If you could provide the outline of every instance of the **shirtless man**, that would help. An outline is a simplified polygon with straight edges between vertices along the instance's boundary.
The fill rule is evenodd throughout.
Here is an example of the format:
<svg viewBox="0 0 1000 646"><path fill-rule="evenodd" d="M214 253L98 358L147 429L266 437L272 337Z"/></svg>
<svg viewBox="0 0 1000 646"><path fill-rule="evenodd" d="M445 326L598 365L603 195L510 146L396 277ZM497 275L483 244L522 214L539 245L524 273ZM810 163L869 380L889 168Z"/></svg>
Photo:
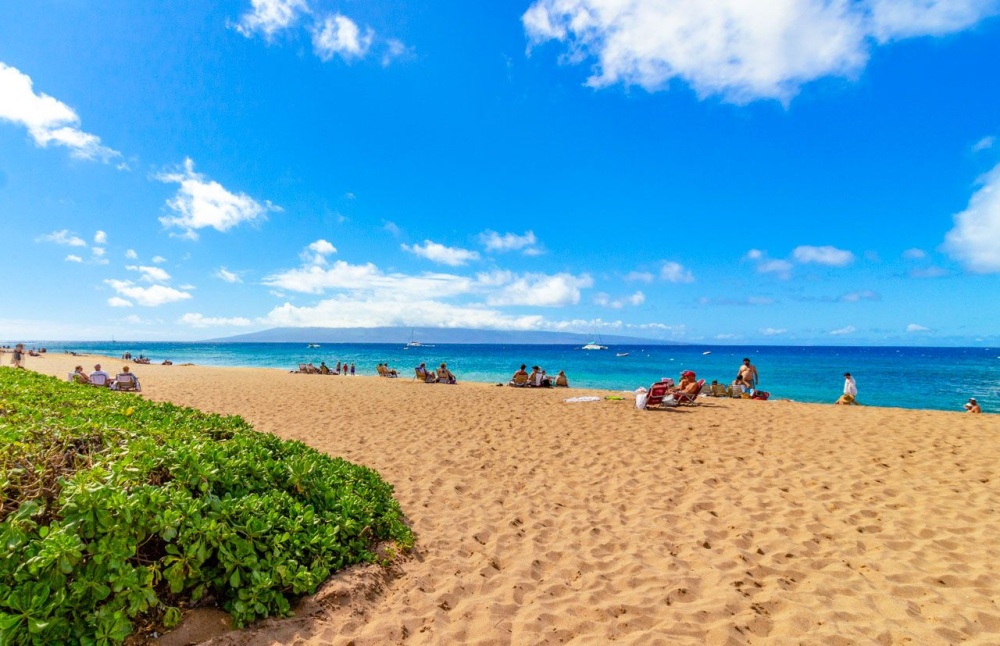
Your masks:
<svg viewBox="0 0 1000 646"><path fill-rule="evenodd" d="M981 408L976 399L971 397L965 407L968 413L977 414L981 413Z"/></svg>
<svg viewBox="0 0 1000 646"><path fill-rule="evenodd" d="M749 358L743 358L743 364L739 369L739 375L745 383L751 389L756 389L759 379L758 372L755 366L752 365Z"/></svg>

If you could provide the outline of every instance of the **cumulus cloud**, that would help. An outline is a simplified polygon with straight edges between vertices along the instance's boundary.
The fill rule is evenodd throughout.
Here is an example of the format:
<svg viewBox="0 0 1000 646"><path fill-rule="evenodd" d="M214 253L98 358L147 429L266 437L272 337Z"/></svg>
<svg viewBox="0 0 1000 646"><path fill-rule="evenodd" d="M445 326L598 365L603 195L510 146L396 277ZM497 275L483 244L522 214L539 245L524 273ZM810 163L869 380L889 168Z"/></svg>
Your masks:
<svg viewBox="0 0 1000 646"><path fill-rule="evenodd" d="M451 266L461 266L479 259L479 254L474 251L453 247L448 247L425 239L423 247L418 244L410 245L402 244L400 249L440 264Z"/></svg>
<svg viewBox="0 0 1000 646"><path fill-rule="evenodd" d="M234 194L218 183L207 179L194 171L194 162L188 157L180 170L158 174L155 178L164 183L178 183L179 187L175 197L167 201L167 206L175 215L158 218L166 228L175 227L182 231L180 237L198 239L197 229L210 227L222 233L244 222L252 222L265 219L267 211L280 211L280 208L265 200L263 205L244 193Z"/></svg>
<svg viewBox="0 0 1000 646"><path fill-rule="evenodd" d="M117 292L119 296L128 298L143 306L153 307L192 298L190 293L162 285L155 285L144 287L137 285L131 281L109 279L104 282Z"/></svg>
<svg viewBox="0 0 1000 646"><path fill-rule="evenodd" d="M567 52L561 59L571 65L595 60L588 85L599 88L617 84L638 85L650 91L664 89L674 78L689 84L700 97L719 96L730 102L745 103L760 99L790 100L802 85L826 76L856 77L866 65L871 44L921 35L940 35L957 32L1000 10L994 0L745 0L536 0L522 16L523 26L532 46L549 41L562 42Z"/></svg>
<svg viewBox="0 0 1000 646"><path fill-rule="evenodd" d="M179 322L183 324L198 328L215 327L244 327L254 325L252 320L242 317L206 317L199 313L187 313L180 318Z"/></svg>
<svg viewBox="0 0 1000 646"><path fill-rule="evenodd" d="M918 324L910 323L906 328L906 332L909 333L922 332L929 331L929 328Z"/></svg>
<svg viewBox="0 0 1000 646"><path fill-rule="evenodd" d="M68 229L62 229L36 238L36 242L48 242L61 245L76 247L86 247L87 243L81 238L70 233Z"/></svg>
<svg viewBox="0 0 1000 646"><path fill-rule="evenodd" d="M640 291L636 291L632 295L617 299L613 299L607 294L602 292L595 295L594 300L595 304L614 309L620 309L628 305L638 306L643 304L646 298L644 293Z"/></svg>
<svg viewBox="0 0 1000 646"><path fill-rule="evenodd" d="M242 283L241 277L236 273L228 270L224 267L220 267L215 273L215 276L228 283Z"/></svg>
<svg viewBox="0 0 1000 646"><path fill-rule="evenodd" d="M166 262L166 258L165 258L161 256L154 256L151 260L152 263L157 264L161 264Z"/></svg>
<svg viewBox="0 0 1000 646"><path fill-rule="evenodd" d="M752 249L746 254L745 259L755 262L758 273L773 273L782 279L786 279L790 278L792 268L792 264L788 261L779 259L770 259L766 252L756 249Z"/></svg>
<svg viewBox="0 0 1000 646"><path fill-rule="evenodd" d="M305 264L324 265L327 261L327 256L337 253L337 249L329 242L324 239L319 239L308 245L301 253L300 257Z"/></svg>
<svg viewBox="0 0 1000 646"><path fill-rule="evenodd" d="M83 261L82 257L81 257L77 255L70 254L65 257L65 261L70 262L82 263Z"/></svg>
<svg viewBox="0 0 1000 646"><path fill-rule="evenodd" d="M328 15L314 27L312 38L314 52L321 60L328 61L337 55L346 60L362 58L367 54L374 38L374 32L369 28L365 28L364 33L352 19L340 14Z"/></svg>
<svg viewBox="0 0 1000 646"><path fill-rule="evenodd" d="M263 34L268 41L273 38L275 34L294 25L302 14L308 14L310 10L305 0L251 0L251 10L242 15L236 26L237 31L249 38L258 33Z"/></svg>
<svg viewBox="0 0 1000 646"><path fill-rule="evenodd" d="M695 281L692 272L684 268L680 263L669 261L664 263L661 268L660 275L662 279L672 283L690 283Z"/></svg>
<svg viewBox="0 0 1000 646"><path fill-rule="evenodd" d="M854 259L853 253L830 246L809 246L805 245L794 248L792 256L798 262L804 264L809 264L809 263L840 267L850 264Z"/></svg>
<svg viewBox="0 0 1000 646"><path fill-rule="evenodd" d="M98 244L103 245L107 243L107 233L101 230L97 230L95 234L93 240L94 244Z"/></svg>
<svg viewBox="0 0 1000 646"><path fill-rule="evenodd" d="M549 307L556 307L580 303L580 289L591 287L594 282L589 275L576 276L566 273L551 275L530 273L515 277L498 292L489 295L486 301L488 305L515 305Z"/></svg>
<svg viewBox="0 0 1000 646"><path fill-rule="evenodd" d="M129 265L125 267L127 270L139 272L141 275L140 279L146 282L163 283L168 282L171 277L166 271L158 267Z"/></svg>
<svg viewBox="0 0 1000 646"><path fill-rule="evenodd" d="M133 303L125 299L116 296L108 299L107 302L109 306L114 307L133 307Z"/></svg>
<svg viewBox="0 0 1000 646"><path fill-rule="evenodd" d="M1000 165L998 165L979 180L980 187L973 195L964 211L954 216L954 227L947 233L943 247L948 254L963 264L967 270L978 273L1000 273Z"/></svg>
<svg viewBox="0 0 1000 646"><path fill-rule="evenodd" d="M537 240L535 234L530 230L521 235L510 233L501 234L491 230L485 230L477 237L487 252L497 252L520 251L527 253L537 250Z"/></svg>
<svg viewBox="0 0 1000 646"><path fill-rule="evenodd" d="M99 137L81 130L79 117L73 109L60 101L44 93L34 93L32 79L15 68L0 62L0 121L6 121L26 128L37 146L44 148L51 144L66 147L72 156L81 159L107 161L121 154L103 145Z"/></svg>
<svg viewBox="0 0 1000 646"><path fill-rule="evenodd" d="M138 258L138 255L136 251L132 249L128 249L125 253L125 257L128 259L133 259L133 260Z"/></svg>

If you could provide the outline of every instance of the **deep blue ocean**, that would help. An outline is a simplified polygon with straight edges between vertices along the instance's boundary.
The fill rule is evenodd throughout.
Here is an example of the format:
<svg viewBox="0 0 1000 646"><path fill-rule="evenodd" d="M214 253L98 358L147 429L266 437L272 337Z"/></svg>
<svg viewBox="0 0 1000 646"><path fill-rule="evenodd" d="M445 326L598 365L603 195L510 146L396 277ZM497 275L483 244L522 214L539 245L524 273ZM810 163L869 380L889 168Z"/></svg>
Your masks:
<svg viewBox="0 0 1000 646"><path fill-rule="evenodd" d="M295 369L299 363L324 361L332 368L338 361L356 364L358 374L374 376L377 362L387 362L409 379L415 366L424 361L431 368L445 361L460 380L490 383L506 382L521 364L539 365L552 375L564 369L572 387L630 391L664 377L678 378L680 371L691 369L701 378L731 383L744 357L750 357L760 374L760 388L775 398L818 403L833 403L842 392L844 372L851 372L857 381L859 403L878 406L959 411L970 397L976 397L984 412L1000 412L1000 348L828 347L748 346L614 346L602 351L583 351L577 346L549 345L441 345L404 349L404 344L324 344L314 349L300 343L45 342L48 352L76 351L118 356L129 350L135 358L141 353L157 364L163 360L204 365Z"/></svg>

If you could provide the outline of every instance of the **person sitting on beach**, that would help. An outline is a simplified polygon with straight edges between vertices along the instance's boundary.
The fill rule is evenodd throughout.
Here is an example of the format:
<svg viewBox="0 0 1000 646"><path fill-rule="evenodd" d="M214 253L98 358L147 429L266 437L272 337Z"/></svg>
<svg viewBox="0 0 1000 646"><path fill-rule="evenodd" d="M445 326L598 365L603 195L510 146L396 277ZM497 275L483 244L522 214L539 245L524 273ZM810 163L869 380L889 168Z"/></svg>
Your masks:
<svg viewBox="0 0 1000 646"><path fill-rule="evenodd" d="M681 379L679 383L668 391L672 393L683 393L692 394L696 392L698 387L696 379L696 374L692 371L688 370L681 373Z"/></svg>
<svg viewBox="0 0 1000 646"><path fill-rule="evenodd" d="M172 361L168 360L164 360L161 365L168 366L169 366L173 365Z"/></svg>
<svg viewBox="0 0 1000 646"><path fill-rule="evenodd" d="M532 371L528 377L528 385L532 387L541 387L541 382L542 374L538 365L532 367Z"/></svg>
<svg viewBox="0 0 1000 646"><path fill-rule="evenodd" d="M330 371L329 367L325 364L325 361L321 361L321 364L319 368L320 373L324 375L329 375Z"/></svg>
<svg viewBox="0 0 1000 646"><path fill-rule="evenodd" d="M742 373L738 373L731 386L731 396L735 398L740 398L742 395L747 393L748 389L747 383L744 380Z"/></svg>
<svg viewBox="0 0 1000 646"><path fill-rule="evenodd" d="M93 373L90 373L89 378L91 385L102 387L107 386L110 378L109 374L103 371L100 364L95 364Z"/></svg>
<svg viewBox="0 0 1000 646"><path fill-rule="evenodd" d="M398 373L396 369L391 369L386 361L384 365L384 370L387 376L395 378L398 377Z"/></svg>
<svg viewBox="0 0 1000 646"><path fill-rule="evenodd" d="M118 374L110 386L112 390L118 390L129 389L135 391L141 391L141 387L137 378L130 370L128 366L123 366L122 372ZM123 384L129 384L124 387L123 389Z"/></svg>
<svg viewBox="0 0 1000 646"><path fill-rule="evenodd" d="M519 369L519 370L514 373L509 383L512 386L525 386L529 384L529 376L525 369L527 365L522 364Z"/></svg>
<svg viewBox="0 0 1000 646"><path fill-rule="evenodd" d="M964 405L967 410L967 413L977 414L981 413L981 408L976 399L971 397L968 402Z"/></svg>
<svg viewBox="0 0 1000 646"><path fill-rule="evenodd" d="M447 368L445 363L441 363L440 367L437 371L436 376L439 383L455 384L457 381L456 377Z"/></svg>
<svg viewBox="0 0 1000 646"><path fill-rule="evenodd" d="M311 362L306 365L306 372L310 374L320 374L320 369L316 368Z"/></svg>
<svg viewBox="0 0 1000 646"><path fill-rule="evenodd" d="M426 383L434 383L438 380L435 374L427 370L425 363L421 363L416 369L415 367L416 377Z"/></svg>
<svg viewBox="0 0 1000 646"><path fill-rule="evenodd" d="M90 385L91 383L90 379L83 369L81 365L77 365L74 372L72 376L73 383Z"/></svg>
<svg viewBox="0 0 1000 646"><path fill-rule="evenodd" d="M568 380L563 370L560 370L556 378L555 383L555 387L569 387Z"/></svg>

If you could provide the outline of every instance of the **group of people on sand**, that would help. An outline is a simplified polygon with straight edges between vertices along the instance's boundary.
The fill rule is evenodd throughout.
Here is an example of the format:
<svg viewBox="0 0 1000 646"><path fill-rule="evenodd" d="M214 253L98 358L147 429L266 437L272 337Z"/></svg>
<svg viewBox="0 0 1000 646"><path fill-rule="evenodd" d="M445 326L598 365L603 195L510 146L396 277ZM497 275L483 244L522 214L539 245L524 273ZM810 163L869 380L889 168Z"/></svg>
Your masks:
<svg viewBox="0 0 1000 646"><path fill-rule="evenodd" d="M297 372L309 374L334 375L355 375L355 364L344 362L342 365L339 360L333 370L322 360L320 366L316 367L310 362L307 364L300 364L300 368Z"/></svg>
<svg viewBox="0 0 1000 646"><path fill-rule="evenodd" d="M88 385L99 387L106 387L112 390L120 390L141 391L141 385L135 374L131 372L129 366L123 366L122 370L113 380L108 373L103 370L100 364L95 364L93 371L89 374L84 371L81 365L76 366L74 372L69 376L72 383Z"/></svg>
<svg viewBox="0 0 1000 646"><path fill-rule="evenodd" d="M379 376L383 377L392 378L398 378L398 371L389 367L388 362L378 364L376 369Z"/></svg>
<svg viewBox="0 0 1000 646"><path fill-rule="evenodd" d="M563 370L559 371L556 377L550 377L546 372L538 366L532 366L531 374L526 371L526 364L522 364L519 369L513 375L508 384L509 386L520 387L540 387L544 388L555 387L569 387L568 379Z"/></svg>
<svg viewBox="0 0 1000 646"><path fill-rule="evenodd" d="M436 371L429 370L423 362L415 368L415 379L428 383L434 383L457 384L457 378L447 367L446 363L442 362Z"/></svg>

